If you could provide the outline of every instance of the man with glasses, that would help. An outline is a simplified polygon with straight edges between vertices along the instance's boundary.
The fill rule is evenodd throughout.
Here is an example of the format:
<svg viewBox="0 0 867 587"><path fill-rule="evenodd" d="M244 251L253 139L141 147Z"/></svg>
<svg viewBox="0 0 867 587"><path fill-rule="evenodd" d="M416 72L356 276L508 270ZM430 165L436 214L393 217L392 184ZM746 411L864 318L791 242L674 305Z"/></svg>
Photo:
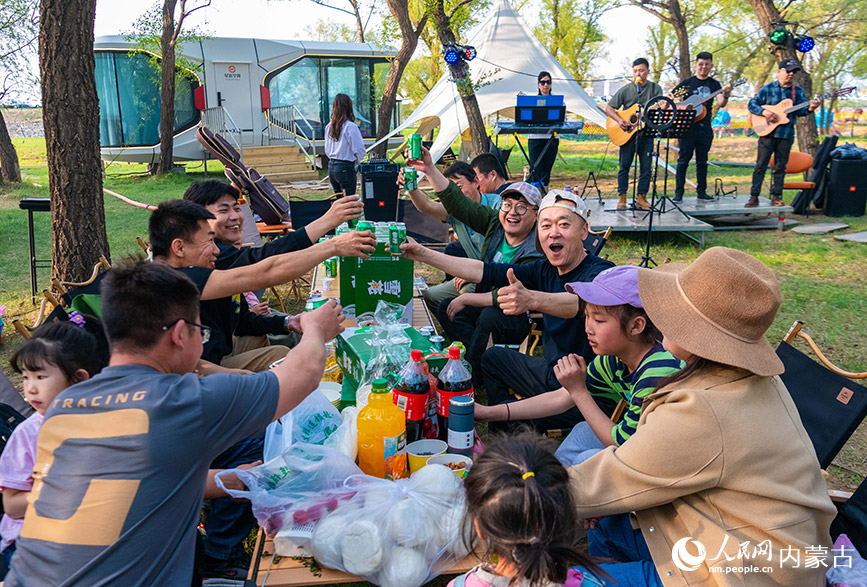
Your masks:
<svg viewBox="0 0 867 587"><path fill-rule="evenodd" d="M674 202L679 202L683 199L687 168L694 152L696 163L696 191L698 201L712 201L714 197L707 194L707 182L708 154L714 138L711 116L707 115L701 120L692 124L678 141L679 154L676 171L675 192ZM708 52L699 52L695 65L695 75L681 82L671 93L677 94L679 90L686 93L682 100L694 95L704 98L721 89L723 93L715 97L720 109L725 107L732 89L730 85L721 86L720 82L709 76L713 67L713 55ZM709 110L713 104L705 103Z"/></svg>
<svg viewBox="0 0 867 587"><path fill-rule="evenodd" d="M303 338L279 366L265 373L244 375L224 374L201 378L192 374L202 352L204 330L199 323L199 290L188 277L164 264L143 262L115 265L101 283L103 325L111 345L111 364L95 377L64 390L46 413L37 453L33 499L27 511L6 585L106 585L110 584L191 585L197 529L209 465L216 456L252 436L261 435L268 424L294 408L319 385L326 362L325 344L342 331L342 309L333 301L302 316Z"/></svg>
<svg viewBox="0 0 867 587"><path fill-rule="evenodd" d="M462 196L460 189L436 168L427 149L422 147L422 159L408 161L412 166L423 173L434 188L442 206L450 215L484 236L479 259L483 262L524 264L542 257L535 249L536 211L541 200L541 194L537 188L525 182L510 183L501 193L502 202L498 211ZM459 293L440 299L436 315L446 334L453 341L462 341L467 347L466 357L473 368L474 377L478 378L481 372L480 363L490 337L495 344L519 344L528 334L530 325L526 315L508 316L491 304L491 287L476 285L474 292Z"/></svg>

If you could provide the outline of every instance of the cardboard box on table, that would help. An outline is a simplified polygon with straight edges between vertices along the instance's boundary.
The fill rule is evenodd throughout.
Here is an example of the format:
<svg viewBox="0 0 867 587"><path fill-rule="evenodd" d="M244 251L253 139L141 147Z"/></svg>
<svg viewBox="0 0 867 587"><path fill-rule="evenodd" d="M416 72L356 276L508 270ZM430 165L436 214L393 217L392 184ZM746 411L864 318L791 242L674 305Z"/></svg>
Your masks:
<svg viewBox="0 0 867 587"><path fill-rule="evenodd" d="M401 256L392 256L388 251L388 242L378 242L375 250L367 260L351 257L341 257L339 273L340 281L340 301L347 318L353 318L367 312L373 312L379 300L406 306L404 315L410 322L412 314L413 280L413 261Z"/></svg>
<svg viewBox="0 0 867 587"><path fill-rule="evenodd" d="M364 378L365 371L373 357L374 351L371 342L373 334L370 327L347 329L337 337L336 348L336 361L343 371L343 383L341 401L344 405L355 403L355 392L360 383ZM405 332L410 339L410 348L420 350L426 356L437 351L431 345L430 341L411 326L406 325ZM448 360L444 357L432 357L427 361L432 375L437 375Z"/></svg>

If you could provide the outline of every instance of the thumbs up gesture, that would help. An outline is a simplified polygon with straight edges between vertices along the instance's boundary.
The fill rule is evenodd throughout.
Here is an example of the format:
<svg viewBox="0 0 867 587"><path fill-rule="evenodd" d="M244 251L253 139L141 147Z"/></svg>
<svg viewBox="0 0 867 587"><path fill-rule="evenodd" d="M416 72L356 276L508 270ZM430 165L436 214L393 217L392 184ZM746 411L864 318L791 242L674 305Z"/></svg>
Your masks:
<svg viewBox="0 0 867 587"><path fill-rule="evenodd" d="M499 306L506 315L518 315L529 311L533 306L534 292L525 288L521 282L517 279L512 268L507 269L507 277L509 282L508 286L499 288L497 297Z"/></svg>

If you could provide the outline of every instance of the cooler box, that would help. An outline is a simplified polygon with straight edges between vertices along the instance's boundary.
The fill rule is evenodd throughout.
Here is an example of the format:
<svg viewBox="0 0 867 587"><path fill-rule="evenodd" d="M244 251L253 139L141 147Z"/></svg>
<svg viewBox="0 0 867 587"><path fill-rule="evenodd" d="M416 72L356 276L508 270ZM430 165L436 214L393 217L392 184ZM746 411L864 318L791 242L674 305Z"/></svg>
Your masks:
<svg viewBox="0 0 867 587"><path fill-rule="evenodd" d="M371 343L372 334L370 326L360 328L348 328L336 338L336 360L343 372L343 384L341 398L341 402L355 404L355 392L373 355L373 351ZM410 348L420 350L426 356L436 351L432 346L429 340L412 327L407 325L405 329L406 335L411 339ZM437 375L447 361L447 357L432 357L428 362L431 373Z"/></svg>

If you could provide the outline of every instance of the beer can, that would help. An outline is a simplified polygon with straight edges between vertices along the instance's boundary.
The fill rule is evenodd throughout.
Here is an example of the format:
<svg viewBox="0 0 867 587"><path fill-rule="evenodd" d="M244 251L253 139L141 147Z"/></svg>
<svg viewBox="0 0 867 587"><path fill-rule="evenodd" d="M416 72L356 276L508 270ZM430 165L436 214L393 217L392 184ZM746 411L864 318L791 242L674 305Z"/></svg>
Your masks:
<svg viewBox="0 0 867 587"><path fill-rule="evenodd" d="M355 219L350 219L347 221L347 225L350 230L355 230L358 224L359 224L360 218L353 218Z"/></svg>
<svg viewBox="0 0 867 587"><path fill-rule="evenodd" d="M407 239L405 223L395 223L389 226L389 252L396 255L402 255L403 251L400 249L400 245L406 242Z"/></svg>
<svg viewBox="0 0 867 587"><path fill-rule="evenodd" d="M336 228L336 235L345 234L343 233L354 231L354 226L350 227L348 222L342 224ZM356 219L350 222L354 223L352 224L357 224L358 220Z"/></svg>
<svg viewBox="0 0 867 587"><path fill-rule="evenodd" d="M408 191L418 190L418 179L417 170L411 167L406 167L404 170L404 177L405 181L404 188L407 192Z"/></svg>
<svg viewBox="0 0 867 587"><path fill-rule="evenodd" d="M312 311L325 304L330 300L330 299L322 297L319 292L313 292L310 297L305 304L305 311Z"/></svg>
<svg viewBox="0 0 867 587"><path fill-rule="evenodd" d="M410 136L409 143L409 150L411 159L420 159L422 155L421 146L422 148L422 136L419 134L414 134Z"/></svg>
<svg viewBox="0 0 867 587"><path fill-rule="evenodd" d="M338 257L331 257L325 261L325 273L326 277L336 277L338 272Z"/></svg>
<svg viewBox="0 0 867 587"><path fill-rule="evenodd" d="M438 335L434 335L429 337L429 341L435 350L442 351L444 348L445 337Z"/></svg>
<svg viewBox="0 0 867 587"><path fill-rule="evenodd" d="M357 231L367 231L374 232L374 224L366 220L362 220L357 223L356 228Z"/></svg>

